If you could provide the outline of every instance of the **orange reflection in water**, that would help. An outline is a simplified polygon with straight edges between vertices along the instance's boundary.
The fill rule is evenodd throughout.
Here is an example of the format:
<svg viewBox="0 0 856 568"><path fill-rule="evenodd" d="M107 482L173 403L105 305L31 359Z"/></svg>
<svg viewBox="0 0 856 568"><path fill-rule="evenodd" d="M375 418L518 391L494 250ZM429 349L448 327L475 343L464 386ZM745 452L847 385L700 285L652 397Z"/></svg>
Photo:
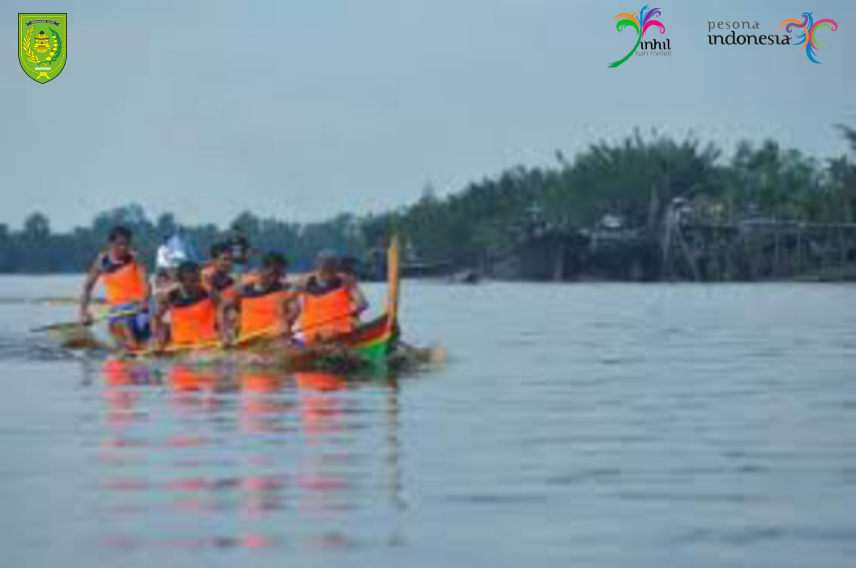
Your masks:
<svg viewBox="0 0 856 568"><path fill-rule="evenodd" d="M215 367L178 364L168 369L167 380L173 406L180 414L215 413L219 411L221 403L217 396L220 391L228 388L228 384L222 381ZM193 438L193 433L188 440Z"/></svg>
<svg viewBox="0 0 856 568"><path fill-rule="evenodd" d="M346 419L346 409L343 394L348 389L348 382L343 378L329 373L319 372L303 372L296 374L296 383L299 392L301 425L304 443L315 446L323 446L328 437L341 433ZM309 454L301 463L298 477L299 495L299 506L302 512L313 514L324 514L334 510L341 505L339 495L349 489L350 483L344 474L331 468L324 458L324 450Z"/></svg>
<svg viewBox="0 0 856 568"><path fill-rule="evenodd" d="M106 405L105 478L96 487L111 497L109 511L119 516L148 516L147 525L158 527L157 517L169 518L175 515L217 515L226 525L238 518L261 520L262 529L289 506L289 488L293 494L293 510L302 515L341 515L343 510L357 505L358 480L352 479L346 464L354 451L341 444L340 436L355 436L352 426L356 416L348 379L330 373L308 372L289 375L270 369L184 365L174 365L159 374L141 362L113 359L103 364L104 398ZM186 539L109 536L102 541L112 547L167 546L185 548L267 548L283 540L284 535L259 533L237 523L233 534L226 532ZM217 449L218 444L232 444L241 439L242 449L220 455L227 467L212 466L207 448ZM305 544L323 547L348 545L348 534L334 538L313 536ZM393 387L389 398L390 426L397 430L397 392ZM156 479L149 478L147 463L161 463L166 459L170 467ZM402 489L395 458L395 474L391 486L395 495ZM390 450L397 456L397 438L393 435ZM150 427L154 420L162 421L157 429Z"/></svg>
<svg viewBox="0 0 856 568"><path fill-rule="evenodd" d="M294 403L283 400L283 392L286 386L292 382L290 377L273 369L253 368L238 369L237 378L240 391L239 414L240 429L246 434L275 434L284 438L292 435L284 425L295 408ZM243 497L242 506L244 513L254 517L259 517L284 508L284 480L280 477L251 473L241 480L240 487ZM264 453L249 455L247 462L247 471L264 471L270 460Z"/></svg>
<svg viewBox="0 0 856 568"><path fill-rule="evenodd" d="M241 429L248 433L282 433L285 429L282 424L287 420L287 414L295 409L295 405L282 399L283 390L291 381L290 377L272 369L262 369L249 368L238 370L237 375L238 384L241 394L239 408Z"/></svg>
<svg viewBox="0 0 856 568"><path fill-rule="evenodd" d="M135 421L136 404L141 396L140 392L126 387L156 384L154 376L148 368L130 361L118 359L107 359L102 366L102 373L105 383L110 388L104 389L104 396L107 403L107 421L115 426Z"/></svg>
<svg viewBox="0 0 856 568"><path fill-rule="evenodd" d="M168 539L154 543L158 547L185 549L233 549L240 548L255 549L268 548L276 544L276 538L256 533L248 533L236 537L228 536L182 539ZM135 536L123 535L112 535L101 539L101 543L106 548L123 551L131 551L141 548L150 544Z"/></svg>
<svg viewBox="0 0 856 568"><path fill-rule="evenodd" d="M346 390L348 386L346 380L333 374L320 372L304 372L296 374L296 384L301 395L300 400L300 411L303 430L309 441L313 442L317 437L341 431L343 422L344 406L342 398L334 394Z"/></svg>

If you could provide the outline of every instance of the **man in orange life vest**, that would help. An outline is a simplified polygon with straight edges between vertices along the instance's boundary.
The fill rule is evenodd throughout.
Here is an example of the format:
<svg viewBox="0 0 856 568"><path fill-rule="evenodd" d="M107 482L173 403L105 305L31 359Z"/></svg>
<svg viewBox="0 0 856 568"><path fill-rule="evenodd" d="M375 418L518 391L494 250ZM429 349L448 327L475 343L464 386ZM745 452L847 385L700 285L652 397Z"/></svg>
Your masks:
<svg viewBox="0 0 856 568"><path fill-rule="evenodd" d="M221 241L211 246L210 251L210 260L202 270L202 280L204 288L209 292L213 291L219 294L221 301L220 312L222 325L228 333L223 337L232 338L237 325L237 313L238 279L231 274L234 263L231 248Z"/></svg>
<svg viewBox="0 0 856 568"><path fill-rule="evenodd" d="M86 278L80 302L80 320L85 325L91 324L93 320L89 307L93 290L98 281L102 280L105 287L107 302L113 315L109 321L110 332L120 347L137 347L148 339L149 333L148 310L151 293L145 268L132 248L132 236L130 230L122 226L116 226L109 233L109 249L97 257Z"/></svg>
<svg viewBox="0 0 856 568"><path fill-rule="evenodd" d="M367 308L368 304L352 273L342 270L338 257L332 253L323 252L319 255L317 261L317 270L304 279L299 285L301 305L300 326L304 343L311 345L354 330L359 314Z"/></svg>
<svg viewBox="0 0 856 568"><path fill-rule="evenodd" d="M287 264L286 259L279 253L271 252L262 257L261 270L254 282L240 286L238 293L239 326L241 338L263 335L290 334L291 327L297 316L296 294L291 286L285 283Z"/></svg>
<svg viewBox="0 0 856 568"><path fill-rule="evenodd" d="M216 243L210 247L210 260L202 270L203 286L208 290L214 290L220 293L222 297L234 300L237 296L237 281L231 274L233 266L233 257L231 249L225 243Z"/></svg>
<svg viewBox="0 0 856 568"><path fill-rule="evenodd" d="M189 346L213 342L224 338L229 331L219 324L223 320L221 296L217 290L206 290L203 284L199 266L190 260L180 264L176 271L177 287L157 302L152 323L152 330L157 348L164 349L167 343L176 346Z"/></svg>

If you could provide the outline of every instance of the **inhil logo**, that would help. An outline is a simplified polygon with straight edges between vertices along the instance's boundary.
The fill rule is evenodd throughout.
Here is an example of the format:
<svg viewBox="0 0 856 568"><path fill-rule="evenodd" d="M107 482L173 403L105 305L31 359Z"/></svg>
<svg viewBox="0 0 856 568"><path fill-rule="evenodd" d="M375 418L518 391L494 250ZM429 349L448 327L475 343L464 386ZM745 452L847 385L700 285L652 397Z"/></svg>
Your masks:
<svg viewBox="0 0 856 568"><path fill-rule="evenodd" d="M670 39L666 39L662 41L654 40L641 42L640 47L641 50L664 50L671 51L670 43Z"/></svg>
<svg viewBox="0 0 856 568"><path fill-rule="evenodd" d="M636 41L632 48L622 59L615 61L608 66L614 68L624 64L632 55L643 56L667 56L671 55L670 39L643 41L647 32L657 30L661 34L665 34L665 26L656 18L662 14L659 8L649 9L647 4L637 13L621 13L615 16L613 20L617 20L616 29L620 32L626 29L632 29L636 34Z"/></svg>

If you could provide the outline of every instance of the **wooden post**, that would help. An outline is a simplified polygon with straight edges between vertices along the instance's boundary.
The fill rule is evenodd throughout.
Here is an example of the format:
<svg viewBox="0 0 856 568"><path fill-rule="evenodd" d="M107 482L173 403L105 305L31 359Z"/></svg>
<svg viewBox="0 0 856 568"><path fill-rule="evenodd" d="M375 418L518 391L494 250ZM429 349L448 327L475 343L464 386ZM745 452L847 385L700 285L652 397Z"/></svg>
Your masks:
<svg viewBox="0 0 856 568"><path fill-rule="evenodd" d="M699 271L692 251L686 241L681 227L677 227L676 232L678 242L684 254L686 260L691 270L694 281L698 282L701 280Z"/></svg>
<svg viewBox="0 0 856 568"><path fill-rule="evenodd" d="M777 220L774 226L774 252L771 270L772 277L779 276L781 272L781 265L780 236L781 228L779 223Z"/></svg>
<svg viewBox="0 0 856 568"><path fill-rule="evenodd" d="M564 280L565 274L565 252L564 241L560 234L557 238L555 256L553 264L553 280L556 282L560 282Z"/></svg>

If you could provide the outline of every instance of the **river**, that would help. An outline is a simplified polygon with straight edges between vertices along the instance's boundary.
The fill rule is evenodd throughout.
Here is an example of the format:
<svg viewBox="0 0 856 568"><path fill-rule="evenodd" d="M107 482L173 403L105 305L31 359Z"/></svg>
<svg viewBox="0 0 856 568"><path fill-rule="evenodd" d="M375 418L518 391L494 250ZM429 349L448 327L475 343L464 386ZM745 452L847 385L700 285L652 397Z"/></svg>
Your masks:
<svg viewBox="0 0 856 568"><path fill-rule="evenodd" d="M235 368L132 364L63 350L26 328L69 318L74 307L39 299L71 296L79 282L65 277L0 277L0 363L5 386L0 402L0 549L4 566L124 567L181 566L412 566L759 567L852 567L856 551L856 287L841 285L487 284L469 287L405 281L401 315L404 335L412 344L445 346L449 361L402 377L353 380L329 374L290 374ZM378 306L384 287L369 285L368 293Z"/></svg>

